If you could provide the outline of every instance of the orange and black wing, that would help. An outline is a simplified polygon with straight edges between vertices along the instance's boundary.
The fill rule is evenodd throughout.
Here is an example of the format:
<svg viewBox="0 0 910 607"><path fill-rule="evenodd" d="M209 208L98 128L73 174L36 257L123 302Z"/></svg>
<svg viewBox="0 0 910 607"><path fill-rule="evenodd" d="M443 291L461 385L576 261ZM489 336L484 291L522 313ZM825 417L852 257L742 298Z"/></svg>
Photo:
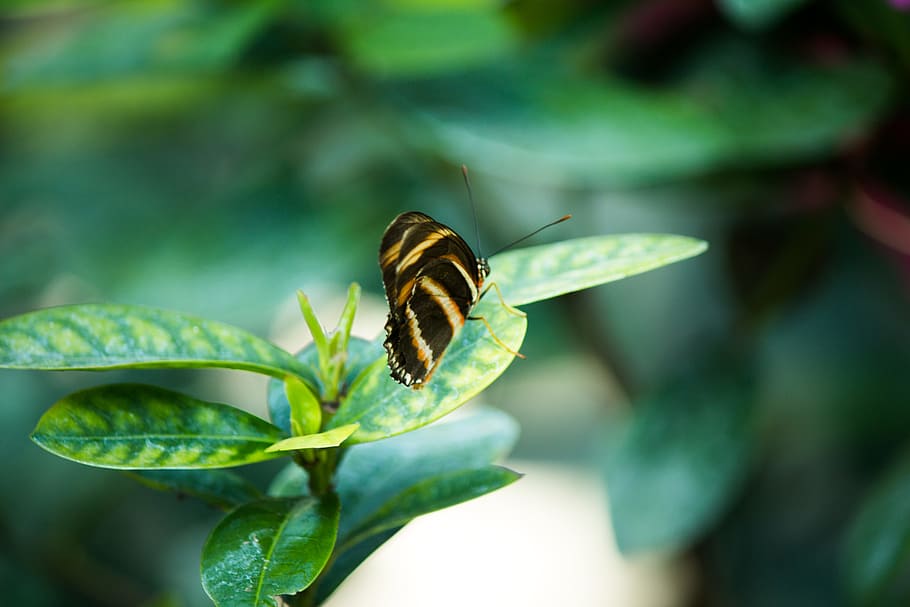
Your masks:
<svg viewBox="0 0 910 607"><path fill-rule="evenodd" d="M383 236L379 257L385 290L390 310L385 328L387 336L384 342L392 377L404 385L419 388L429 380L454 336L461 327L477 299L482 280L477 258L461 237L451 229L422 213L409 212L398 216L387 228Z"/></svg>

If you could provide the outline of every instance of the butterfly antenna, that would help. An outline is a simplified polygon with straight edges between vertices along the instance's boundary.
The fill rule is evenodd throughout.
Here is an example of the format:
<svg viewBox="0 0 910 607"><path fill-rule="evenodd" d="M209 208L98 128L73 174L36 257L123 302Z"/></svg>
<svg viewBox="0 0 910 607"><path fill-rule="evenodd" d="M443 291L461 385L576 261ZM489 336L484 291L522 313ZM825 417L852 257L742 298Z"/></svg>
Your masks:
<svg viewBox="0 0 910 607"><path fill-rule="evenodd" d="M571 214L567 214L549 223L518 239L499 249L492 254L491 257L512 247L535 235L543 230L573 218Z"/></svg>
<svg viewBox="0 0 910 607"><path fill-rule="evenodd" d="M480 257L482 258L481 251L478 222L477 215L468 173L468 168L463 163L461 167L464 180L466 186L471 207L477 245L477 251Z"/></svg>

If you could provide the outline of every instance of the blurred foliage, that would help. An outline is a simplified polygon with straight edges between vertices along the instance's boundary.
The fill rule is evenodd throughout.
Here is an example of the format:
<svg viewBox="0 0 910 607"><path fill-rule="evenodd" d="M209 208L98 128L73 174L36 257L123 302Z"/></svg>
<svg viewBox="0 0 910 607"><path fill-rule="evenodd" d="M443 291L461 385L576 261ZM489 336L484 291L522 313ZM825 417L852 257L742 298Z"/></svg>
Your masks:
<svg viewBox="0 0 910 607"><path fill-rule="evenodd" d="M99 301L156 305L230 322L260 334L283 334L282 311L299 287L328 303L356 279L383 304L375 255L382 229L397 211L418 208L470 235L471 220L456 165L472 167L484 252L568 211L577 219L557 229L580 236L608 232L676 232L709 240L713 248L697 260L607 287L529 307L528 361L514 367L488 394L519 417L526 434L518 453L603 467L619 538L661 525L665 532L623 547L660 548L695 558L699 582L693 605L907 604L907 459L910 435L910 322L910 200L906 161L910 147L910 16L897 1L693 0L582 2L455 0L294 1L166 0L13 0L0 9L0 316L54 304ZM68 392L98 383L96 377L3 372L0 583L11 605L206 604L195 569L201 545L217 514L43 455L26 437L45 408ZM121 372L199 394L235 390L227 375L174 372ZM269 463L244 472L261 489ZM623 479L637 469L640 494ZM629 508L649 495L649 508Z"/></svg>

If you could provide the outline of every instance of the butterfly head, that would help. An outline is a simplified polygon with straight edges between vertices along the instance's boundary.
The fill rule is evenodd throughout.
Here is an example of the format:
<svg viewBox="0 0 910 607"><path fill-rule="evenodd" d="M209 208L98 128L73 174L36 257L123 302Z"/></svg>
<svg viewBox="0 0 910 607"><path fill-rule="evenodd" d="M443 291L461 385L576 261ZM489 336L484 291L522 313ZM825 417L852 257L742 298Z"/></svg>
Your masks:
<svg viewBox="0 0 910 607"><path fill-rule="evenodd" d="M479 257L477 260L477 266L478 274L480 285L484 282L485 278L490 274L491 269L487 258L483 257Z"/></svg>

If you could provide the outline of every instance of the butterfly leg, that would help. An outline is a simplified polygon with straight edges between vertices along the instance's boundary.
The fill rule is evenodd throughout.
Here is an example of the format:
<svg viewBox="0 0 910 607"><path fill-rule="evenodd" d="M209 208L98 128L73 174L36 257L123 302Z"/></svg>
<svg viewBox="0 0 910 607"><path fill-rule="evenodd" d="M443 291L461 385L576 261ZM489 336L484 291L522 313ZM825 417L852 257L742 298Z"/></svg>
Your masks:
<svg viewBox="0 0 910 607"><path fill-rule="evenodd" d="M479 320L483 322L491 336L497 344L512 355L522 359L526 359L526 357L518 351L514 350L507 345L496 335L491 326L484 316L468 316L467 320Z"/></svg>
<svg viewBox="0 0 910 607"><path fill-rule="evenodd" d="M521 317L526 317L526 313L512 306L505 301L502 295L501 291L496 282L490 282L483 290L478 298L478 300L484 296L490 288L495 289L501 304L510 314Z"/></svg>

